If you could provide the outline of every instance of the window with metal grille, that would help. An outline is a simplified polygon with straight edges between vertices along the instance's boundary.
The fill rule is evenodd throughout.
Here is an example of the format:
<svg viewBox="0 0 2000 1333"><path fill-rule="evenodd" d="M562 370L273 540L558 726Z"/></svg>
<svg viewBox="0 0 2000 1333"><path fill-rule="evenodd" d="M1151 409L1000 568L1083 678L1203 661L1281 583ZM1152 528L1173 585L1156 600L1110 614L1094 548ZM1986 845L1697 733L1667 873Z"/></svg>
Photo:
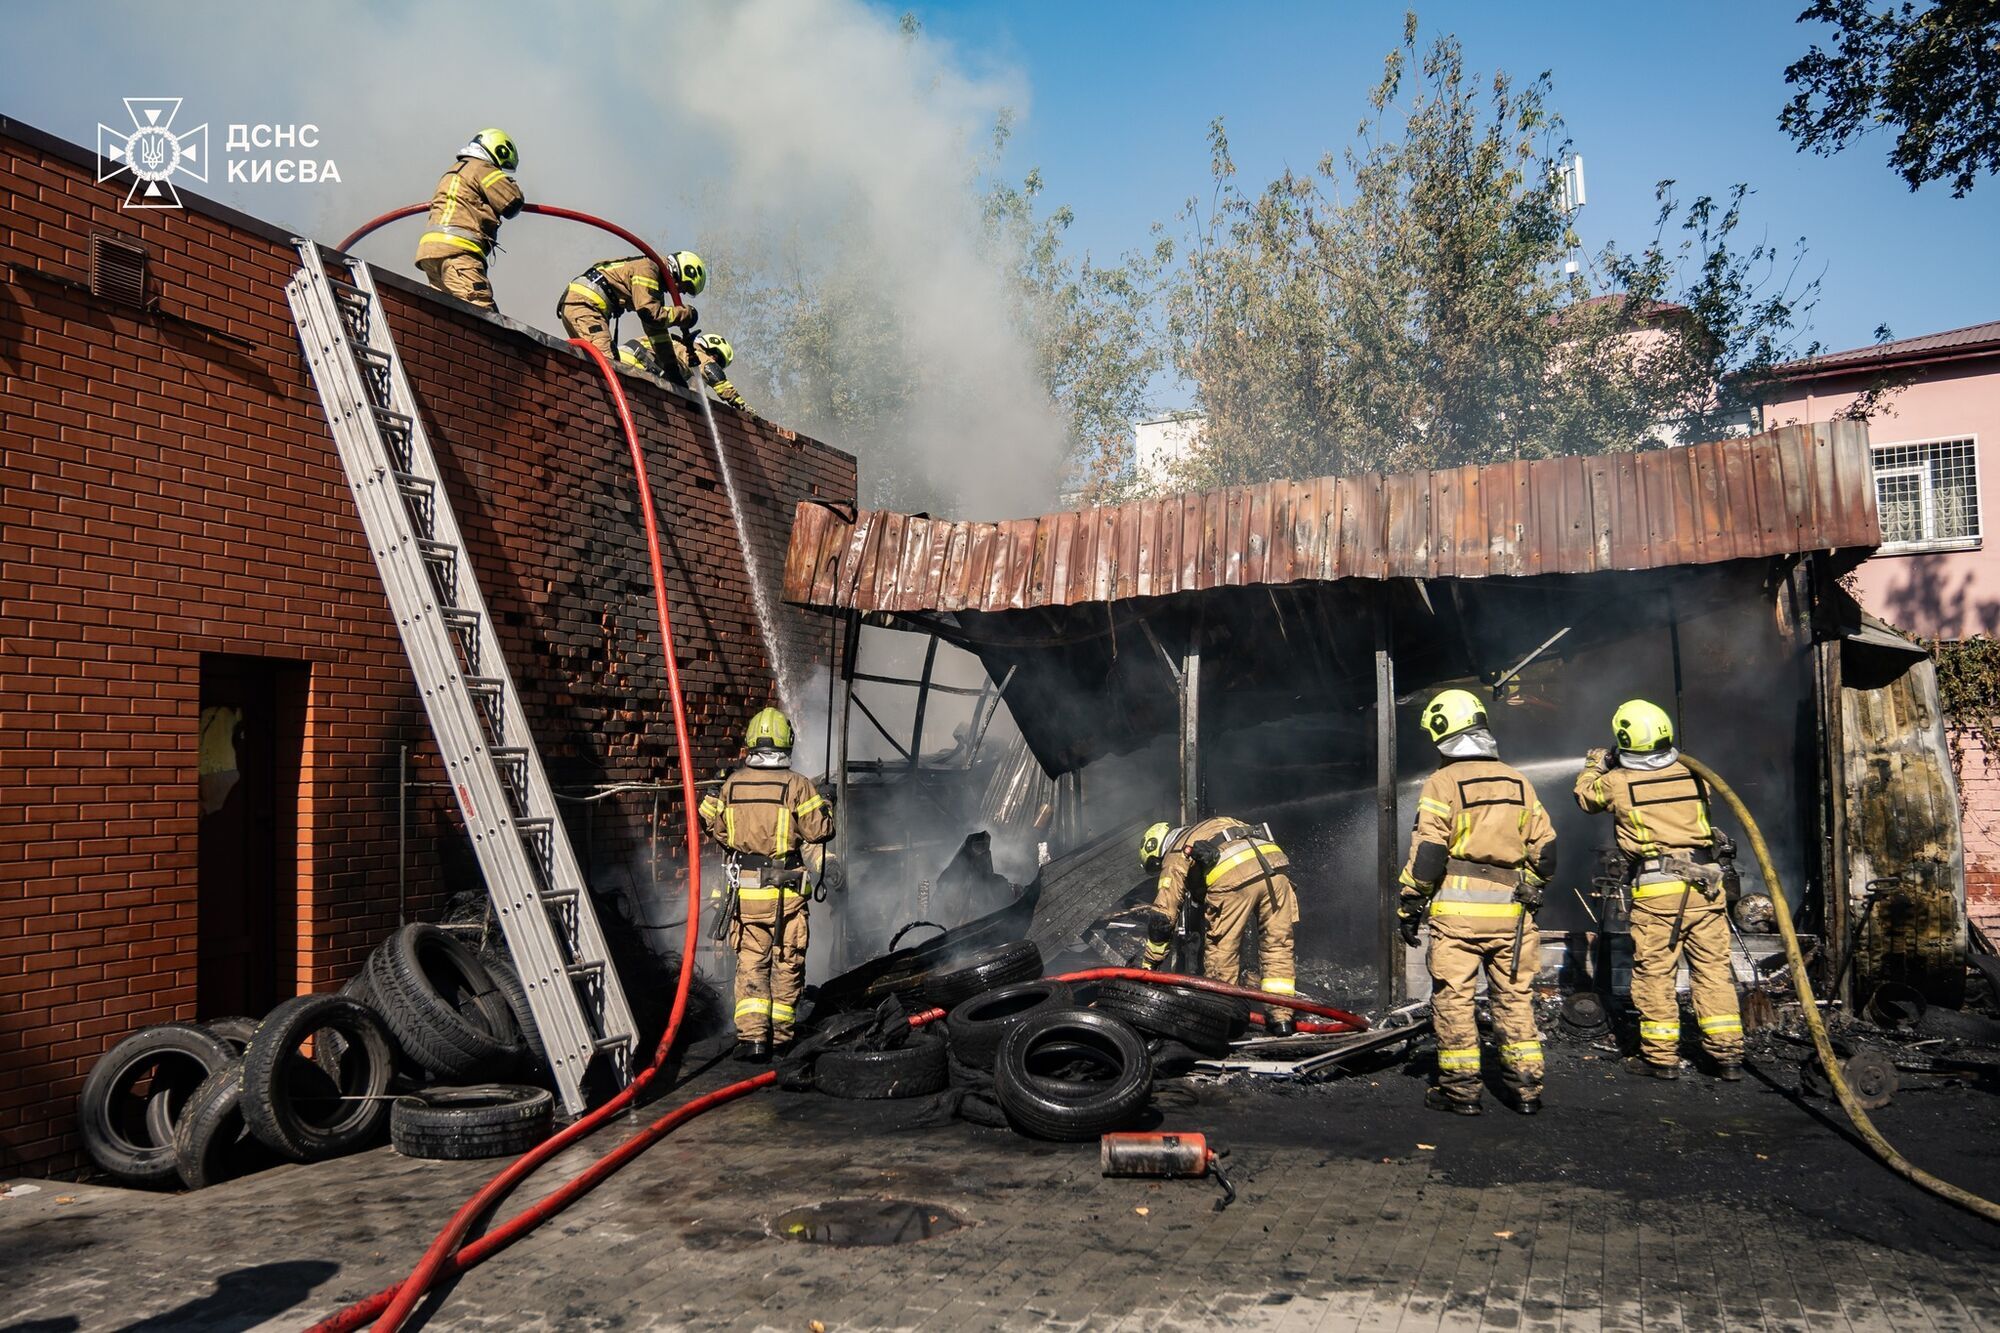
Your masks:
<svg viewBox="0 0 2000 1333"><path fill-rule="evenodd" d="M102 234L93 234L90 241L89 287L93 295L136 308L144 308L146 296L147 262L145 249L139 244Z"/></svg>
<svg viewBox="0 0 2000 1333"><path fill-rule="evenodd" d="M1873 469L1884 550L1942 550L1978 547L1981 536L1976 437L1880 445L1873 448Z"/></svg>

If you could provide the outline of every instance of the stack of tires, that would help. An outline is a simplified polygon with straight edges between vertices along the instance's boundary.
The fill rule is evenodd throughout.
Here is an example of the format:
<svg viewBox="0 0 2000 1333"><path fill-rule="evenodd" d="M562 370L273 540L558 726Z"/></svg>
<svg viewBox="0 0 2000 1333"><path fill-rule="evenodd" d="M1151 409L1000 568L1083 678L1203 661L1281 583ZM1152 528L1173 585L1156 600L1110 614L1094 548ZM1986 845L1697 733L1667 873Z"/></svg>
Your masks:
<svg viewBox="0 0 2000 1333"><path fill-rule="evenodd" d="M545 1078L545 1062L518 976L503 958L480 955L462 940L432 925L412 925L388 938L340 993L296 996L258 1022L245 1018L156 1025L125 1038L94 1066L84 1085L79 1108L83 1143L95 1163L115 1180L137 1186L201 1188L279 1163L319 1161L374 1145L387 1129L398 1150L413 1156L459 1158L518 1153L546 1136L553 1118L553 1101L546 1088L487 1080Z"/></svg>
<svg viewBox="0 0 2000 1333"><path fill-rule="evenodd" d="M1138 1123L1150 1101L1154 1070L1150 1037L1217 1036L1227 1048L1229 1014L1177 1003L1162 1007L1143 997L1125 997L1125 1008L1081 1007L1068 984L1041 979L1042 958L1032 942L1002 944L889 982L907 1013L947 1010L945 1020L916 1029L890 1049L868 1049L841 1039L870 1028L867 1017L840 1014L819 1029L836 1043L817 1058L814 1086L836 1097L883 1098L929 1096L951 1087L997 1105L1005 1124L1028 1136L1059 1141L1085 1141ZM1161 1034L1138 1024L1140 1016L1175 1031Z"/></svg>

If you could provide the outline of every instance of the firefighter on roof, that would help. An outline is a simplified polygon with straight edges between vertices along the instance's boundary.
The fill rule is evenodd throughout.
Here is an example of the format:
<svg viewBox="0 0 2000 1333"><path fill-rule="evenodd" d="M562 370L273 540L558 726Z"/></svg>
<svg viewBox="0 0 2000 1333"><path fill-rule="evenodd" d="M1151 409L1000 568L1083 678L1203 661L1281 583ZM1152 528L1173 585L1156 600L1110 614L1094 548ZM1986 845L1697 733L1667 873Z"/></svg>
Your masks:
<svg viewBox="0 0 2000 1333"><path fill-rule="evenodd" d="M487 273L488 256L496 247L501 222L519 213L525 196L511 174L519 165L518 151L512 139L498 128L480 130L458 153L455 164L438 183L414 261L432 287L471 304L491 310L496 308Z"/></svg>
<svg viewBox="0 0 2000 1333"><path fill-rule="evenodd" d="M1421 787L1409 858L1400 880L1398 912L1403 940L1413 948L1426 915L1430 926L1428 966L1433 982L1432 1019L1438 1047L1438 1079L1424 1099L1431 1108L1475 1116L1481 1109L1481 1055L1474 1003L1476 981L1484 968L1507 1101L1524 1115L1540 1111L1545 1061L1532 1003L1539 939L1530 914L1540 903L1541 885L1555 872L1556 838L1550 819L1524 775L1500 760L1484 706L1467 690L1451 689L1439 693L1423 710L1422 725L1441 753L1440 765Z"/></svg>
<svg viewBox="0 0 2000 1333"><path fill-rule="evenodd" d="M666 379L686 388L689 365L687 347L681 339L670 336L659 340L648 337L630 339L620 349L620 363ZM692 341L695 354L700 360L702 380L718 399L748 415L755 415L727 376L727 368L733 361L733 347L721 334L700 333Z"/></svg>
<svg viewBox="0 0 2000 1333"><path fill-rule="evenodd" d="M1670 716L1649 701L1629 700L1614 715L1615 756L1603 749L1591 749L1573 791L1584 812L1613 814L1617 840L1628 861L1632 896L1631 929L1634 953L1630 996L1640 1013L1641 1054L1626 1061L1630 1072L1666 1079L1678 1077L1681 1027L1676 978L1681 957L1685 952L1702 1045L1721 1079L1734 1081L1742 1077L1743 1031L1730 957L1727 892L1735 880L1732 844L1711 826L1705 789L1678 757Z"/></svg>
<svg viewBox="0 0 2000 1333"><path fill-rule="evenodd" d="M1237 985L1242 972L1241 956L1247 926L1256 921L1259 947L1260 989L1276 998L1296 995L1294 930L1299 914L1297 896L1287 874L1289 859L1264 831L1230 817L1215 817L1178 829L1159 822L1146 829L1141 846L1142 867L1157 878L1144 961L1149 969L1164 963L1188 894L1193 893L1201 906L1202 968L1208 978ZM1288 1035L1294 1030L1291 1010L1270 1005L1265 1030L1272 1035Z"/></svg>
<svg viewBox="0 0 2000 1333"><path fill-rule="evenodd" d="M728 934L736 956L734 1020L739 1040L737 1059L760 1062L792 1041L796 1003L802 991L808 942L808 889L802 859L807 848L826 843L835 832L832 808L810 779L790 769L793 729L782 711L765 707L747 727L745 763L726 778L720 790L704 798L698 807L706 832L728 851L734 901L726 905Z"/></svg>
<svg viewBox="0 0 2000 1333"><path fill-rule="evenodd" d="M668 289L659 265L642 255L599 261L569 283L557 307L557 315L571 337L589 341L607 358L616 357L615 336L619 315L629 310L638 315L645 338L656 345L665 343L677 328L693 329L698 315L692 306L668 304ZM705 267L698 255L683 250L667 258L682 297L699 294L705 286Z"/></svg>

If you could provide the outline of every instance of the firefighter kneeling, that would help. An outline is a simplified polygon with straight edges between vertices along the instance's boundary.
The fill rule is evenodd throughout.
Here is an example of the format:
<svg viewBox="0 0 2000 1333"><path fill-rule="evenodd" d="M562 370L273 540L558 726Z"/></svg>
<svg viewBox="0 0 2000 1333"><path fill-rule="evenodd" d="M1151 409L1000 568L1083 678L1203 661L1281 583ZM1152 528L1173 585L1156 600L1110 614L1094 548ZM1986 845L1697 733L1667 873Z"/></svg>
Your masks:
<svg viewBox="0 0 2000 1333"><path fill-rule="evenodd" d="M1660 707L1640 699L1621 704L1613 718L1616 758L1600 748L1590 751L1573 791L1583 811L1612 813L1618 844L1628 859L1632 896L1631 929L1634 951L1631 997L1640 1014L1641 1054L1626 1061L1630 1072L1665 1079L1678 1077L1681 1025L1676 980L1680 958L1685 951L1702 1044L1720 1078L1734 1082L1742 1077L1743 1029L1729 954L1728 896L1733 896L1733 845L1712 827L1704 787L1678 756L1670 718Z"/></svg>
<svg viewBox="0 0 2000 1333"><path fill-rule="evenodd" d="M793 729L779 709L765 708L752 719L746 733L746 760L698 809L707 833L729 852L733 868L732 895L724 919L736 960L734 1019L739 1042L735 1058L759 1063L792 1041L796 1003L804 986L810 893L801 859L807 849L829 841L835 830L832 808L810 779L790 769Z"/></svg>
<svg viewBox="0 0 2000 1333"><path fill-rule="evenodd" d="M1163 822L1152 825L1142 837L1141 860L1145 870L1158 876L1144 959L1147 968L1157 968L1164 962L1190 890L1200 907L1203 971L1208 978L1233 985L1241 978L1241 953L1247 925L1254 919L1258 928L1260 989L1278 998L1296 995L1294 930L1299 914L1296 893L1287 875L1288 857L1262 830L1230 817L1216 817L1176 829ZM1295 1030L1290 1009L1266 1006L1267 1033L1287 1036Z"/></svg>
<svg viewBox="0 0 2000 1333"><path fill-rule="evenodd" d="M1443 758L1420 792L1409 860L1400 878L1399 915L1403 940L1414 948L1425 915L1431 931L1428 965L1433 980L1432 1019L1438 1047L1438 1078L1424 1099L1431 1108L1475 1116L1481 1109L1481 1055L1473 994L1482 967L1486 973L1490 1005L1509 1102L1521 1114L1535 1114L1541 1105L1545 1060L1532 1004L1539 939L1530 915L1540 904L1540 886L1555 872L1556 837L1548 815L1525 776L1500 760L1484 706L1469 691L1442 691L1423 711L1422 724Z"/></svg>

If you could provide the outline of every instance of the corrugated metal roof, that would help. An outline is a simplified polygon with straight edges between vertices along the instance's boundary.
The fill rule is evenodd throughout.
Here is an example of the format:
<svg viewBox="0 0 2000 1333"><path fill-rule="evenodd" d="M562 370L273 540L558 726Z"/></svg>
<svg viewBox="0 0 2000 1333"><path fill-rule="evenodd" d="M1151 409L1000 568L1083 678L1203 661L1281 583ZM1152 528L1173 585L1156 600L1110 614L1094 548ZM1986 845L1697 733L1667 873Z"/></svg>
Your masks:
<svg viewBox="0 0 2000 1333"><path fill-rule="evenodd" d="M1781 379L1865 368L1869 366L1986 350L2000 350L2000 321L1991 321L1958 329L1901 339L1802 359L1777 366L1773 373Z"/></svg>
<svg viewBox="0 0 2000 1333"><path fill-rule="evenodd" d="M1880 540L1864 424L1845 421L1783 428L1763 435L1639 453L1572 457L1409 474L1274 482L1008 521L957 522L885 511L862 511L850 518L811 502L797 510L785 575L785 600L817 608L871 612L996 611L1170 595L1223 587L1365 578L1469 578L1583 573L1711 563L1815 550L1873 548Z"/></svg>

